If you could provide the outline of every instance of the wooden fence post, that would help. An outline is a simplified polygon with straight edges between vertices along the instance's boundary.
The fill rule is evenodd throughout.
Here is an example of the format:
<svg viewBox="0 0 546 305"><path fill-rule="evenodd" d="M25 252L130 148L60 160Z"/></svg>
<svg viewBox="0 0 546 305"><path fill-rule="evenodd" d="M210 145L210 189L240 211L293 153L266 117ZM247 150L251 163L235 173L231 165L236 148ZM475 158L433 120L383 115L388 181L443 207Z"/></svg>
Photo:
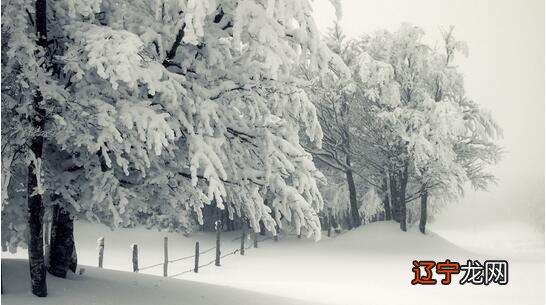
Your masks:
<svg viewBox="0 0 546 305"><path fill-rule="evenodd" d="M258 248L258 236L256 232L253 232L253 244L254 248Z"/></svg>
<svg viewBox="0 0 546 305"><path fill-rule="evenodd" d="M138 248L137 244L133 244L132 247L132 256L133 272L138 272Z"/></svg>
<svg viewBox="0 0 546 305"><path fill-rule="evenodd" d="M97 241L98 245L98 266L99 268L103 268L103 264L104 248L104 237L100 237Z"/></svg>
<svg viewBox="0 0 546 305"><path fill-rule="evenodd" d="M163 276L166 277L168 276L168 237L164 237L164 257L163 272Z"/></svg>
<svg viewBox="0 0 546 305"><path fill-rule="evenodd" d="M199 242L197 241L195 245L195 255L194 268L194 272L197 273L198 273L199 263Z"/></svg>
<svg viewBox="0 0 546 305"><path fill-rule="evenodd" d="M220 227L221 221L219 220L217 221L216 222L216 253L215 264L216 266L220 266L220 254L221 256L220 243Z"/></svg>
<svg viewBox="0 0 546 305"><path fill-rule="evenodd" d="M241 240L240 251L240 255L244 255L245 253L245 247L246 231L244 227L243 228L241 236Z"/></svg>

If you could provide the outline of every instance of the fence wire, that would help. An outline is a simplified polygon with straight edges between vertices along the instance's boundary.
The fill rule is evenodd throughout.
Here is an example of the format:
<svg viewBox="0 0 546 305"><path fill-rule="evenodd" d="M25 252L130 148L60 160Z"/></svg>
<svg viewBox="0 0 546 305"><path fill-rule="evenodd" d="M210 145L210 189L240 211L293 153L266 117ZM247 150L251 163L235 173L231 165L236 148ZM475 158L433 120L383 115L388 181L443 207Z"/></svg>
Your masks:
<svg viewBox="0 0 546 305"><path fill-rule="evenodd" d="M193 255L191 255L173 259L172 260L168 260L168 263L172 263L176 262L193 258L195 258L195 254ZM160 263L151 265L143 267L138 269L139 271L144 270L150 269L156 267L163 265L164 265L164 261ZM205 254L215 249L216 247L214 246L212 247L207 249L203 251L199 252L199 255Z"/></svg>
<svg viewBox="0 0 546 305"><path fill-rule="evenodd" d="M192 255L188 256L182 257L175 259L170 260L167 262L172 263L177 262L179 261L188 259L196 257L194 256L196 255Z"/></svg>
<svg viewBox="0 0 546 305"><path fill-rule="evenodd" d="M140 268L137 269L140 271L145 270L160 266L164 264L163 262L161 263L156 264L148 266L147 266Z"/></svg>
<svg viewBox="0 0 546 305"><path fill-rule="evenodd" d="M195 253L194 255L190 255L166 261L169 263L172 263L194 258L195 258ZM155 264L138 268L138 271L141 271L164 265L166 263L163 262ZM232 250L221 256L220 257L221 259L238 253L240 252L240 247ZM194 272L194 268L168 276L171 277L176 277L187 273ZM216 259L215 259L203 264L198 265L198 269L209 266L214 263L215 263ZM199 252L199 256L210 252L216 249L216 245L205 250ZM261 239L256 239L260 243L274 238L269 236ZM245 251L253 247L252 239L250 243L244 247ZM231 239L231 242L236 241L241 239L241 235ZM299 236L296 234L292 234L284 234L287 236ZM246 235L245 241L249 239L250 235ZM339 236L345 232L338 234Z"/></svg>
<svg viewBox="0 0 546 305"><path fill-rule="evenodd" d="M238 248L233 250L232 250L225 254L219 257L222 259L224 258L238 253L241 250ZM190 269L185 271L174 274L169 276L170 278L175 277L188 273L196 271L193 269L195 268L190 268ZM198 269L200 269L204 267L209 266L216 262L216 259L215 259L200 265L198 265Z"/></svg>

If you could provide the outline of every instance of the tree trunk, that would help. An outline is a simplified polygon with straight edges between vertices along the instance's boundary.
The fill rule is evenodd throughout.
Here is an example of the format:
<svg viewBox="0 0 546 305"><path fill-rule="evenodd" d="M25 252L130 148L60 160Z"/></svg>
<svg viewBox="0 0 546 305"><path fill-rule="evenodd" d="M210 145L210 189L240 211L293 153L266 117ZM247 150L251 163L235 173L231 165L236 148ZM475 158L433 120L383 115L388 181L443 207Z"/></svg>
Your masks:
<svg viewBox="0 0 546 305"><path fill-rule="evenodd" d="M419 228L421 232L421 233L425 234L426 225L427 219L427 205L428 195L428 191L422 189L421 193L421 197L420 214L420 221Z"/></svg>
<svg viewBox="0 0 546 305"><path fill-rule="evenodd" d="M32 293L39 297L43 297L47 296L46 274L43 243L43 220L44 208L41 194L31 195L38 184L37 178L34 172L36 163L32 162L28 167L28 188L29 232L28 250L31 285ZM40 139L33 139L31 148L37 158L41 156L41 151L42 137L37 137Z"/></svg>
<svg viewBox="0 0 546 305"><path fill-rule="evenodd" d="M42 135L38 135L33 138L31 142L31 149L36 159L28 165L27 182L27 195L29 216L28 220L30 237L28 243L28 249L30 273L32 292L35 296L43 297L47 296L46 273L44 254L43 233L43 223L44 207L42 195L34 192L38 189L38 178L37 173L41 169L37 169L37 160L41 160L44 140ZM37 113L32 119L33 126L43 131L43 111L39 108L38 104L42 99L41 93L37 92L34 106Z"/></svg>
<svg viewBox="0 0 546 305"><path fill-rule="evenodd" d="M340 226L339 222L336 218L335 215L331 214L330 217L333 229L334 228L338 228Z"/></svg>
<svg viewBox="0 0 546 305"><path fill-rule="evenodd" d="M74 224L69 212L65 209L57 205L55 205L53 209L53 213L51 231L51 238L48 273L58 277L65 278L69 269L70 270L75 273L77 265L77 259L74 238Z"/></svg>
<svg viewBox="0 0 546 305"><path fill-rule="evenodd" d="M356 190L353 174L351 170L347 170L346 173L347 182L349 191L350 207L350 208L352 227L355 228L361 225L361 220L358 209Z"/></svg>
<svg viewBox="0 0 546 305"><path fill-rule="evenodd" d="M259 221L260 229L260 230L259 234L263 236L267 235L266 234L266 228L263 222L264 221Z"/></svg>
<svg viewBox="0 0 546 305"><path fill-rule="evenodd" d="M275 221L275 227L276 235L274 236L274 240L277 241L278 241L279 236L281 232L281 229L278 223L277 222L277 211L274 209L272 209L272 216Z"/></svg>
<svg viewBox="0 0 546 305"><path fill-rule="evenodd" d="M400 229L403 231L407 231L407 221L406 217L407 212L407 208L405 200L406 200L406 190L408 178L408 165L406 164L401 175L401 178L399 196L398 201L399 199L400 219Z"/></svg>
<svg viewBox="0 0 546 305"><path fill-rule="evenodd" d="M397 187L396 179L395 175L390 175L389 180L390 195L392 206L392 217L395 221L400 223L400 206L398 198L399 198Z"/></svg>
<svg viewBox="0 0 546 305"><path fill-rule="evenodd" d="M41 92L37 90L33 103L33 107L35 112L31 117L31 125L41 132L32 138L30 148L36 159L28 165L27 182L27 196L29 215L28 221L30 237L28 243L29 262L32 294L41 297L47 296L46 273L43 244L43 220L44 208L42 195L34 192L38 189L39 178L36 174L41 170L37 168L37 160L41 160L42 156L44 140L42 132L43 132L45 123L45 111L40 107L43 100ZM47 47L46 1L47 0L36 0L35 5L36 24L38 40L38 46Z"/></svg>
<svg viewBox="0 0 546 305"><path fill-rule="evenodd" d="M329 209L327 209L326 214L326 218L327 236L330 237L331 237L332 225L330 213Z"/></svg>
<svg viewBox="0 0 546 305"><path fill-rule="evenodd" d="M346 226L348 230L352 230L353 228L351 219L351 215L348 211L347 213L345 213L344 217Z"/></svg>
<svg viewBox="0 0 546 305"><path fill-rule="evenodd" d="M389 179L384 177L383 182L382 189L384 196L383 200L384 208L385 213L384 220L391 220L392 218L391 203L390 194L389 183Z"/></svg>
<svg viewBox="0 0 546 305"><path fill-rule="evenodd" d="M384 208L384 220L388 221L391 220L392 220L392 215L391 208L388 196L388 192L389 191L385 192L383 200Z"/></svg>
<svg viewBox="0 0 546 305"><path fill-rule="evenodd" d="M44 242L44 259L46 263L46 268L47 268L49 260L50 247L50 243L51 221L47 219L47 210L44 214L43 226Z"/></svg>

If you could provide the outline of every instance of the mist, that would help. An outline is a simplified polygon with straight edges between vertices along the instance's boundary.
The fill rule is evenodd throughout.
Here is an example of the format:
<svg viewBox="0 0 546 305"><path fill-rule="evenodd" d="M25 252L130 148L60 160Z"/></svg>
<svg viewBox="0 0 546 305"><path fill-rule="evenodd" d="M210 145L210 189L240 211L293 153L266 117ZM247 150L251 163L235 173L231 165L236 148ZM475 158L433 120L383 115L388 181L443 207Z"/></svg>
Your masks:
<svg viewBox="0 0 546 305"><path fill-rule="evenodd" d="M468 42L469 54L467 58L460 56L457 63L464 74L467 93L473 99L489 110L503 129L504 138L500 142L505 151L503 160L490 170L498 179L498 184L491 186L488 192L478 192L469 187L462 201L452 204L435 219L434 226L445 226L512 221L539 222L539 226L544 223L544 23L544 2L539 0L525 1L471 1L423 0L407 1L401 0L372 1L341 0L342 10L341 26L347 35L353 37L383 29L396 30L403 21L422 27L431 43L439 43L441 27L454 25L456 38ZM315 19L319 28L324 32L337 19L329 0L319 0L314 2L315 10Z"/></svg>

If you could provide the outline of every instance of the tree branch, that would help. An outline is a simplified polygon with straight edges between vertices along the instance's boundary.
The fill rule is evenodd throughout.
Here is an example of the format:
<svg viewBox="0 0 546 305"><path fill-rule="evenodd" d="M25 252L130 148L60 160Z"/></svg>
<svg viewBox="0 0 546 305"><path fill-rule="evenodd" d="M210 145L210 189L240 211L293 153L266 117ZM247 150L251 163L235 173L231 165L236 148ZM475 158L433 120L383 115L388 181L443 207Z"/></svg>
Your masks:
<svg viewBox="0 0 546 305"><path fill-rule="evenodd" d="M175 57L178 46L179 47L184 36L184 30L186 26L185 22L181 28L178 32L176 36L175 40L171 48L167 53L166 59L164 60L163 65L166 66L170 63L170 59L171 60Z"/></svg>

